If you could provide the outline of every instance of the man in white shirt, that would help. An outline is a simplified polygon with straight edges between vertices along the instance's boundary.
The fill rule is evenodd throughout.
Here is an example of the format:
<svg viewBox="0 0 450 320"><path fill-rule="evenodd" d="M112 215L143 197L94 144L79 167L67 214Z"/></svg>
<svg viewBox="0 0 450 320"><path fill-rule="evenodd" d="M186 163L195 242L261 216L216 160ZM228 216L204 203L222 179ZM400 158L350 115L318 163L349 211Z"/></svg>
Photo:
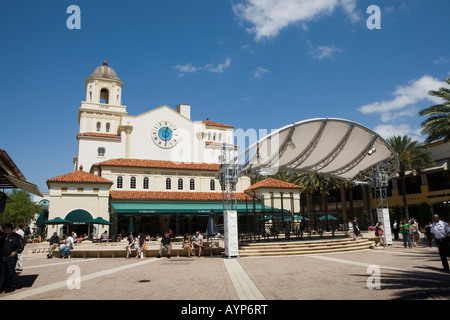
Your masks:
<svg viewBox="0 0 450 320"><path fill-rule="evenodd" d="M69 258L70 256L70 250L73 249L74 239L70 236L67 234L66 233L64 242L65 246L64 247L60 249L60 257L63 258Z"/></svg>
<svg viewBox="0 0 450 320"><path fill-rule="evenodd" d="M198 256L200 259L201 255L202 248L204 248L203 242L203 238L199 231L198 230L192 238L193 243L194 247L194 251L196 247L197 249L198 247L199 252Z"/></svg>
<svg viewBox="0 0 450 320"><path fill-rule="evenodd" d="M439 252L443 267L443 271L449 272L449 265L447 259L450 255L449 239L450 229L449 225L445 222L440 220L439 215L435 214L433 217L433 223L431 227L431 235L429 245L431 248L431 242L434 237L436 243L438 247Z"/></svg>
<svg viewBox="0 0 450 320"><path fill-rule="evenodd" d="M20 235L21 239L22 239L23 247L26 245L25 234L23 230L23 225L19 225L15 230L14 232L19 235ZM23 258L22 253L18 253L17 256L17 266L16 270L19 271L23 271Z"/></svg>

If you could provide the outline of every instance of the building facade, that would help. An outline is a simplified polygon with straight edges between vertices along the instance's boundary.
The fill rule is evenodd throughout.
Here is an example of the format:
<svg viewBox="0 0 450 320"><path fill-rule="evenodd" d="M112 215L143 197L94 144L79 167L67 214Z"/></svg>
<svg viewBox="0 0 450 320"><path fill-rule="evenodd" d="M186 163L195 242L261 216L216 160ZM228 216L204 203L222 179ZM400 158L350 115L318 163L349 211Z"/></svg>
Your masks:
<svg viewBox="0 0 450 320"><path fill-rule="evenodd" d="M113 223L112 231L116 234L128 232L132 225L135 232L158 233L171 228L178 233L194 232L205 227L210 210L215 210L218 214L217 221L220 225L220 216L222 209L222 194L219 180L214 177L221 163L222 147L223 143L232 144L234 127L209 120L195 121L191 119L191 105L180 104L173 108L166 106L159 107L137 116L128 115L127 106L121 105L123 83L106 61L85 80L86 100L81 102L78 116L79 130L77 134L78 148L73 172L48 179L47 184L50 191L49 220L58 217L73 222L65 225L49 225L48 233L74 231L79 235L84 233L97 236L105 230L112 230L108 225L91 225L86 221L100 217ZM240 213L244 214L244 206L252 197L244 192L250 185L250 177L241 176L236 190Z"/></svg>

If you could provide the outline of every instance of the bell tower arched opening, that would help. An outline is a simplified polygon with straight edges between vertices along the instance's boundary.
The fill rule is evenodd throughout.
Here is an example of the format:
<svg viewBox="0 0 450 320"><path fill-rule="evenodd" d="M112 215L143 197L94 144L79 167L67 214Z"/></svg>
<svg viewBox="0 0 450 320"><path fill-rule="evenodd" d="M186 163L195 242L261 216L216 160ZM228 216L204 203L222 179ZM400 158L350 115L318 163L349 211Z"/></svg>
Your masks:
<svg viewBox="0 0 450 320"><path fill-rule="evenodd" d="M109 104L109 90L105 88L102 88L100 91L100 103L107 104Z"/></svg>

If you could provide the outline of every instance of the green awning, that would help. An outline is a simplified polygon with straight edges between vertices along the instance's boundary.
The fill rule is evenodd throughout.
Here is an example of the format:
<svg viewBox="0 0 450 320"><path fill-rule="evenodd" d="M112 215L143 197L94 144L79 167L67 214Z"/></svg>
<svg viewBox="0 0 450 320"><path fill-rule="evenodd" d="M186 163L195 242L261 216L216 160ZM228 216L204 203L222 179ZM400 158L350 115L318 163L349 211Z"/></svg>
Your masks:
<svg viewBox="0 0 450 320"><path fill-rule="evenodd" d="M82 209L78 209L72 211L66 215L65 220L68 220L72 222L72 224L87 224L88 221L93 219L92 215L87 211Z"/></svg>
<svg viewBox="0 0 450 320"><path fill-rule="evenodd" d="M111 204L117 214L126 215L169 215L178 213L183 214L209 215L209 214L212 209L218 214L223 214L223 207L222 202L205 203L185 202L157 203L145 203L141 202L137 203L132 203L120 202ZM247 205L244 203L238 203L237 208L238 214L244 214L248 211L253 211L253 204ZM262 210L262 204L256 204L254 208L258 211ZM265 206L265 210L269 211L271 207Z"/></svg>
<svg viewBox="0 0 450 320"><path fill-rule="evenodd" d="M48 212L44 212L40 214L39 215L37 219L35 224L37 225L35 226L40 226L46 224L46 223L48 220Z"/></svg>

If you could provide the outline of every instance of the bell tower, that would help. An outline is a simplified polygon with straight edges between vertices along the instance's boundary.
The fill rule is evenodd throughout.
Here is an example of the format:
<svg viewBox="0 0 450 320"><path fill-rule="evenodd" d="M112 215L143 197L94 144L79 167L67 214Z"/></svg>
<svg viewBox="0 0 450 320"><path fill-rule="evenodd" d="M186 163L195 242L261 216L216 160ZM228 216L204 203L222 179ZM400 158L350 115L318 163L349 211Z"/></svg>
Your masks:
<svg viewBox="0 0 450 320"><path fill-rule="evenodd" d="M85 84L86 90L86 100L81 102L78 115L79 131L77 136L78 142L78 155L74 160L74 169L77 170L81 165L89 171L92 164L113 156L121 157L120 148L116 145L121 143L121 132L120 127L122 123L122 117L127 115L126 106L121 105L123 83L112 68L108 66L106 59L101 66L97 67L90 76L86 78Z"/></svg>
<svg viewBox="0 0 450 320"><path fill-rule="evenodd" d="M93 103L97 103L109 105L121 105L121 96L123 83L118 77L113 69L109 67L107 61L105 60L102 66L97 67L93 73L86 80L86 102Z"/></svg>
<svg viewBox="0 0 450 320"><path fill-rule="evenodd" d="M112 68L108 66L108 62L105 60L102 66L97 67L91 75L87 78L85 83L86 91L86 100L82 102L79 112L79 133L108 133L117 134L120 124L122 116L127 114L126 107L121 105L121 100L123 83Z"/></svg>

